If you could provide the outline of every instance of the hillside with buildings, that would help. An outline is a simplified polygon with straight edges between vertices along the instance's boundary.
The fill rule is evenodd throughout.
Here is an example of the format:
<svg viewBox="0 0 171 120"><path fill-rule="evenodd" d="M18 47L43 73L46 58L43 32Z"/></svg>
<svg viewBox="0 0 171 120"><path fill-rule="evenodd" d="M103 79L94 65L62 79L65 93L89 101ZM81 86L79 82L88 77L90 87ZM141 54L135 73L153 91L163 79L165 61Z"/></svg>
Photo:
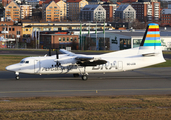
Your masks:
<svg viewBox="0 0 171 120"><path fill-rule="evenodd" d="M112 48L112 44L117 43L118 45L122 43L120 39L111 38L108 36L104 36L103 30L107 35L107 30L113 31L112 30L119 31L128 29L128 30L133 31L136 29L145 29L146 25L152 22L157 23L161 26L165 27L171 26L171 6L170 2L166 1L150 0L106 0L41 0L0 0L0 15L1 19L0 24L1 24L0 29L1 30L0 37L0 48L14 48L18 47L23 48L61 48L72 47L72 49L106 49L113 50L116 48ZM129 39L124 39L123 43L133 45L131 40L129 43ZM46 37L46 40L41 40ZM97 47L97 43L100 47ZM73 37L73 35L77 35ZM95 37L91 37L95 35ZM130 47L126 47L125 49ZM66 36L68 37L61 37Z"/></svg>

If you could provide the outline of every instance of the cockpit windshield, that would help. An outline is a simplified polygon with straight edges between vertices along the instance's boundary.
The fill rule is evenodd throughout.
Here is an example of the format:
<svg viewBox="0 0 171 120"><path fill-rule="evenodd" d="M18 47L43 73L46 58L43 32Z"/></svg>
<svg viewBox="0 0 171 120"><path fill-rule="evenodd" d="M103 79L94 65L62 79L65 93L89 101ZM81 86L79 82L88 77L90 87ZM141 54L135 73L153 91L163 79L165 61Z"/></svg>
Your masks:
<svg viewBox="0 0 171 120"><path fill-rule="evenodd" d="M28 61L21 60L20 63L24 63L28 64L30 62Z"/></svg>

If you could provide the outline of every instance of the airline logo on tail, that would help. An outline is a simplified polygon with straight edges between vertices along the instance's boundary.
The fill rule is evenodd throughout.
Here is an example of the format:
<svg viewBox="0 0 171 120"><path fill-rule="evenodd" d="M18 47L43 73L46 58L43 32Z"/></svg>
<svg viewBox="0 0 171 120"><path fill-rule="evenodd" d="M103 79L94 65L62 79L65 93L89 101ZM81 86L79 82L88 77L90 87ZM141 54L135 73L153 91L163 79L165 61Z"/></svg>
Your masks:
<svg viewBox="0 0 171 120"><path fill-rule="evenodd" d="M159 25L154 23L149 23L151 24L148 24L145 34L143 38L143 41L142 41L140 46L161 46L160 33L159 29Z"/></svg>

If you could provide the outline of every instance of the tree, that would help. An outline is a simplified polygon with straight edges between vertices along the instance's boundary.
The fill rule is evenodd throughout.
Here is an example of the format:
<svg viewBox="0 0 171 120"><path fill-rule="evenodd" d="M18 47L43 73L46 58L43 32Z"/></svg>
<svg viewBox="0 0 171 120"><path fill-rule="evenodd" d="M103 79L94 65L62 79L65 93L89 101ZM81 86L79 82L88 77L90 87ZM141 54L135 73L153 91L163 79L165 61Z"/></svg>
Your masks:
<svg viewBox="0 0 171 120"><path fill-rule="evenodd" d="M37 10L39 7L38 3L35 7Z"/></svg>
<svg viewBox="0 0 171 120"><path fill-rule="evenodd" d="M1 8L5 7L1 4L3 3L0 3L0 8Z"/></svg>

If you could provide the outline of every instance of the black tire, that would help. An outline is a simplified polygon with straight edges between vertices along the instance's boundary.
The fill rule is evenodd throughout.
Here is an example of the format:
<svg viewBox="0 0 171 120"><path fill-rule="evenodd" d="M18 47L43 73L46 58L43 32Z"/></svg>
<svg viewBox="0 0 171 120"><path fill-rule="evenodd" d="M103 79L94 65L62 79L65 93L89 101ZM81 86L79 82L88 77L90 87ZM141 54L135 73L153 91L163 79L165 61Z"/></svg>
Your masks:
<svg viewBox="0 0 171 120"><path fill-rule="evenodd" d="M17 80L21 79L20 78L18 75L14 78Z"/></svg>
<svg viewBox="0 0 171 120"><path fill-rule="evenodd" d="M86 75L82 75L82 80L86 81L88 78L88 76Z"/></svg>
<svg viewBox="0 0 171 120"><path fill-rule="evenodd" d="M73 74L74 77L79 77L79 74Z"/></svg>

